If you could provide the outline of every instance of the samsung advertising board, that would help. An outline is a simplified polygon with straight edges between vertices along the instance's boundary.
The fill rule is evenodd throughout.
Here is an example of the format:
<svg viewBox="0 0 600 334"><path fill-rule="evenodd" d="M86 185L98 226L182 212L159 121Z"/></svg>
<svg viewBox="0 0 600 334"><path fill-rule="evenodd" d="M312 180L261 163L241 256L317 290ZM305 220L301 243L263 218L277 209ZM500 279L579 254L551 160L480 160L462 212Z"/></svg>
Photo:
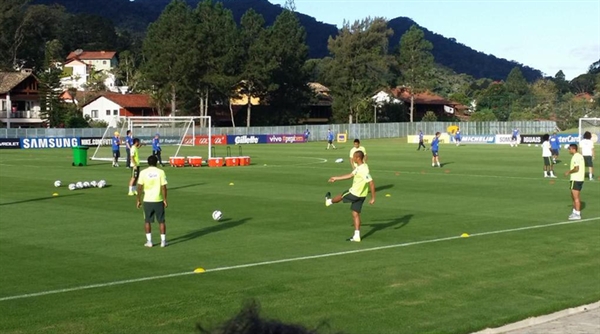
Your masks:
<svg viewBox="0 0 600 334"><path fill-rule="evenodd" d="M21 142L19 138L0 138L0 149L18 149L22 148L20 146Z"/></svg>
<svg viewBox="0 0 600 334"><path fill-rule="evenodd" d="M21 149L35 149L58 148L70 148L75 147L79 145L79 137L65 137L61 138L51 137L46 137L42 138L21 138Z"/></svg>

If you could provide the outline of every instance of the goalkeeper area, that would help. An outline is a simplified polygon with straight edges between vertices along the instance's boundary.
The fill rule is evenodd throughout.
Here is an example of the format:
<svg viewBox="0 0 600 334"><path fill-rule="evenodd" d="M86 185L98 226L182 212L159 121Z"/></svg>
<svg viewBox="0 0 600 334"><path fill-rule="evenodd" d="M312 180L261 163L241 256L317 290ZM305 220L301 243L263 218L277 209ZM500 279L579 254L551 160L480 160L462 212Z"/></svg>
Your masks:
<svg viewBox="0 0 600 334"><path fill-rule="evenodd" d="M600 134L600 118L579 118L579 138L582 139L585 132L588 131L592 134L592 140L595 144L599 142Z"/></svg>
<svg viewBox="0 0 600 334"><path fill-rule="evenodd" d="M97 161L113 161L112 146L113 138L118 134L120 138L120 149L126 149L125 141L127 130L131 131L134 138L139 138L142 145L151 146L153 138L158 134L164 157L182 157L194 155L210 158L213 150L211 141L202 138L211 138L211 116L196 116L192 117L127 117L114 126L109 125L105 130L99 145L95 147L90 159ZM126 161L126 155L122 151L119 161ZM140 157L142 163L146 158Z"/></svg>

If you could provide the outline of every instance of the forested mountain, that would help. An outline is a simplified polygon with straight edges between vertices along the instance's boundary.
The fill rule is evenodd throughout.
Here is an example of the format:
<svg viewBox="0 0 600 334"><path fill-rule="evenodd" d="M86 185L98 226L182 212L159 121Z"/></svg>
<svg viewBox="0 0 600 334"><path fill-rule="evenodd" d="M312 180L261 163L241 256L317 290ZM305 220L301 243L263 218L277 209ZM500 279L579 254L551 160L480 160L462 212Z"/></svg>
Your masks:
<svg viewBox="0 0 600 334"><path fill-rule="evenodd" d="M432 42L434 47L432 51L436 62L459 73L464 73L477 78L488 78L496 80L504 80L512 69L517 66L521 69L524 77L530 82L542 77L541 71L526 66L477 51L455 41L421 27L425 34L425 38ZM117 27L129 30L135 33L144 34L148 24L156 20L170 0L102 0L101 5L96 1L66 0L32 0L32 4L58 4L66 7L67 11L74 13L85 13L98 15L111 19ZM322 58L328 56L327 42L329 37L337 35L339 29L334 25L321 22L310 16L298 13L299 19L306 31L310 58ZM231 10L237 22L248 9L252 8L263 16L267 25L271 25L282 10L281 6L272 4L266 0L222 0L225 7ZM400 38L415 22L405 17L399 17L389 21L389 27L395 32L390 38L391 50L398 45ZM200 0L186 0L190 6L195 7Z"/></svg>

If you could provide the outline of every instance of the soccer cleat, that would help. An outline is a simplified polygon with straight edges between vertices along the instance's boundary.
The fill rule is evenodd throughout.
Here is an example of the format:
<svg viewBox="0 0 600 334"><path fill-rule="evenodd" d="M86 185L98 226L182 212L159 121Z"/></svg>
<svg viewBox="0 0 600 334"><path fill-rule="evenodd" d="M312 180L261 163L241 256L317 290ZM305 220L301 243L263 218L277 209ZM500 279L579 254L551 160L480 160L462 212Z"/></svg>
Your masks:
<svg viewBox="0 0 600 334"><path fill-rule="evenodd" d="M165 241L161 241L160 247L164 247L163 248L168 246L168 243Z"/></svg>
<svg viewBox="0 0 600 334"><path fill-rule="evenodd" d="M361 238L359 237L354 236L348 239L347 240L347 241L354 242L361 242Z"/></svg>
<svg viewBox="0 0 600 334"><path fill-rule="evenodd" d="M551 178L557 178L557 176L553 175L548 176Z"/></svg>
<svg viewBox="0 0 600 334"><path fill-rule="evenodd" d="M134 192L130 191L129 190L128 196L133 196L136 194Z"/></svg>
<svg viewBox="0 0 600 334"><path fill-rule="evenodd" d="M333 204L331 198L331 193L329 192L327 192L325 198L325 205L328 206L332 205Z"/></svg>
<svg viewBox="0 0 600 334"><path fill-rule="evenodd" d="M149 248L153 247L153 243L150 241L149 241L145 243L144 246Z"/></svg>
<svg viewBox="0 0 600 334"><path fill-rule="evenodd" d="M582 217L578 214L573 213L567 218L570 220L580 220L581 218Z"/></svg>

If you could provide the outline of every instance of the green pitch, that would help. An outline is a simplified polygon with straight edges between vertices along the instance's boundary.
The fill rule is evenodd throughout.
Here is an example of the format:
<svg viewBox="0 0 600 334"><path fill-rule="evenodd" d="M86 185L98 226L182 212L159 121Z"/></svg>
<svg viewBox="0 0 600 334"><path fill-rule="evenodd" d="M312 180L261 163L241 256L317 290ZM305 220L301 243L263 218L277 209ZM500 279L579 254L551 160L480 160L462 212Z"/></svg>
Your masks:
<svg viewBox="0 0 600 334"><path fill-rule="evenodd" d="M244 155L252 156L252 166L228 168L166 168L169 185L167 220L169 248L146 248L141 210L136 209L134 197L127 197L129 169L111 167L109 162L91 161L88 167L71 167L71 150L0 150L0 333L193 333L196 322L210 328L235 314L246 300L255 299L261 304L264 316L313 327L325 322L333 333L466 333L600 300L600 181L585 183L581 198L585 204L580 223L566 221L572 209L567 179L563 175L570 157L564 149L556 169L558 180L543 179L541 148L491 145L440 146L441 168L431 168L431 154L396 140L367 140L368 162L378 191L375 206L364 205L361 244L344 241L353 234L349 204L324 205L325 192L338 193L350 187L350 181L328 184L328 177L350 172L347 154L351 144L338 144L338 150L325 150L325 143L244 146ZM70 191L65 187L71 182L105 179L110 187ZM206 155L206 148L185 147L183 155ZM210 219L216 208L225 214L221 222ZM142 146L140 156L147 157L151 148ZM154 243L159 243L158 226L154 226ZM197 267L206 268L206 273L192 274ZM54 180L62 180L63 187L53 188ZM225 147L217 147L217 155L224 155ZM168 160L172 146L162 154ZM342 164L333 163L338 158L345 158Z"/></svg>

